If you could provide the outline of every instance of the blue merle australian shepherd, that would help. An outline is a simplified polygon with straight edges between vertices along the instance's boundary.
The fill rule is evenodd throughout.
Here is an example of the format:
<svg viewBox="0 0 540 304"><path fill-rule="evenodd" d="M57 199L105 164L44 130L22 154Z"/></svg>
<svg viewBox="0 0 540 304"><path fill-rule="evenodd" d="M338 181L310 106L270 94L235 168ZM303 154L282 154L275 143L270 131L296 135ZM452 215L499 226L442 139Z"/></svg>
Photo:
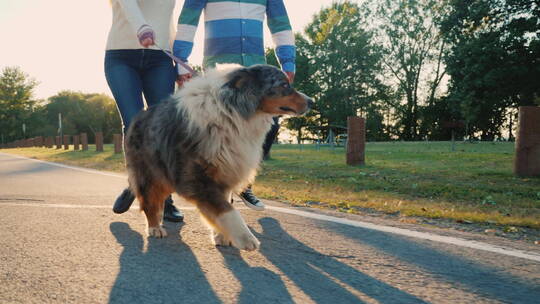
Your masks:
<svg viewBox="0 0 540 304"><path fill-rule="evenodd" d="M273 115L301 115L308 110L312 102L309 98L291 87L285 74L278 69L268 65L258 65L247 68L236 65L223 65L189 82L170 99L140 113L131 124L126 136L126 158L130 189L138 199L147 219L149 236L161 238L167 235L161 224L165 198L173 192L196 205L202 216L211 228L211 237L216 245L234 246L244 250L256 250L260 243L250 231L237 210L229 203L232 193L240 191L254 180L262 155L262 143L271 126Z"/></svg>

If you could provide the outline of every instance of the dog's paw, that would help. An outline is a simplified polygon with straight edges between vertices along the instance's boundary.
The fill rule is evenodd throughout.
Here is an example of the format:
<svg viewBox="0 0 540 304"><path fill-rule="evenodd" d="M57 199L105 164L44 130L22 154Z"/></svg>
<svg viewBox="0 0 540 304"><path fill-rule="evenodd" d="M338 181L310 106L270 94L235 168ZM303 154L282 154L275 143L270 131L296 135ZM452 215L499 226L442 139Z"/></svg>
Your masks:
<svg viewBox="0 0 540 304"><path fill-rule="evenodd" d="M216 232L212 233L212 240L214 245L219 246L232 246L232 242L222 234L220 233L214 233Z"/></svg>
<svg viewBox="0 0 540 304"><path fill-rule="evenodd" d="M231 242L233 246L241 250L253 251L259 248L260 243L257 239L251 232L240 215L238 211L234 209L221 215L217 219L217 226L221 228L218 229L224 232L224 233Z"/></svg>
<svg viewBox="0 0 540 304"><path fill-rule="evenodd" d="M158 238L162 238L167 236L167 234L166 230L162 227L148 227L148 236Z"/></svg>
<svg viewBox="0 0 540 304"><path fill-rule="evenodd" d="M232 242L233 246L241 250L252 251L257 250L260 246L260 241L249 231L246 232L241 234L237 236L232 236Z"/></svg>

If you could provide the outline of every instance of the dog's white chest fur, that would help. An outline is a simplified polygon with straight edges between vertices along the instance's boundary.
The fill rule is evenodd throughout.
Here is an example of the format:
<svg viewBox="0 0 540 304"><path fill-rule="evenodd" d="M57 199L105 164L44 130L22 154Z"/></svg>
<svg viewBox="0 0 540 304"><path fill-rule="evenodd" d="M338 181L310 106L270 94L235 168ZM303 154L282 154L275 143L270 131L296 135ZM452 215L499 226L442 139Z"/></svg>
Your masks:
<svg viewBox="0 0 540 304"><path fill-rule="evenodd" d="M222 74L215 74L192 80L186 87L178 92L175 97L178 110L188 116L189 125L187 130L190 137L197 139L197 156L217 169L217 178L230 186L234 190L239 190L254 180L262 155L262 145L266 134L269 130L272 123L272 117L265 113L258 113L247 120L238 114L227 109L219 99L219 91L224 82Z"/></svg>

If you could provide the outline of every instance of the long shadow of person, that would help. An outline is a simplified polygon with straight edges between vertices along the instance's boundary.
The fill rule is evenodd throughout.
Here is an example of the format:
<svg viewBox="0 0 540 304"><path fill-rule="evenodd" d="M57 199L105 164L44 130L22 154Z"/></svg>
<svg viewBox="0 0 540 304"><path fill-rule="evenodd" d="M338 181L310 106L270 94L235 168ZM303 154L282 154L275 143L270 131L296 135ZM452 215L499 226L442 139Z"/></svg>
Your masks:
<svg viewBox="0 0 540 304"><path fill-rule="evenodd" d="M252 304L253 303L294 303L291 296L286 288L279 275L263 267L252 267L245 262L240 255L238 249L231 247L225 247L217 246L218 250L223 256L228 267L238 280L240 281L242 288L238 298L238 303Z"/></svg>
<svg viewBox="0 0 540 304"><path fill-rule="evenodd" d="M120 263L120 270L109 296L109 303L221 303L212 289L200 267L199 263L193 253L187 245L172 236L158 240L153 238L149 238L146 252L144 252L144 243L142 235L131 229L128 224L120 222L114 222L109 225L111 231L119 243L124 247L119 259Z"/></svg>
<svg viewBox="0 0 540 304"><path fill-rule="evenodd" d="M419 266L428 272L436 275L467 291L478 294L484 297L507 303L538 303L540 296L540 289L538 285L491 267L479 264L472 260L447 253L417 242L413 241L391 234L331 223L323 224L328 229L344 235L351 240L360 244L370 246L408 263ZM442 245L449 247L453 245ZM519 263L527 263L523 261Z"/></svg>
<svg viewBox="0 0 540 304"><path fill-rule="evenodd" d="M322 254L300 242L284 231L279 222L272 218L263 218L259 220L263 230L262 234L256 234L261 240L261 253L276 266L308 296L314 301L318 303L362 303L361 299L351 291L363 294L382 303L427 303L414 296L365 274L331 257ZM348 285L350 290L337 283L338 282Z"/></svg>

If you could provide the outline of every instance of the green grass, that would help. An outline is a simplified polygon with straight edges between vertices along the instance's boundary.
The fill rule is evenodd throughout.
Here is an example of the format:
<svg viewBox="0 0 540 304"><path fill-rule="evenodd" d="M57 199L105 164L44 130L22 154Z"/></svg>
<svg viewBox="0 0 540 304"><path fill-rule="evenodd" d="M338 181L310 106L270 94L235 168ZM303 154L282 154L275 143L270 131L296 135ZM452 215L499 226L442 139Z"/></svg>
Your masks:
<svg viewBox="0 0 540 304"><path fill-rule="evenodd" d="M513 143L457 143L455 152L451 152L451 144L447 142L387 142L383 143L368 143L366 150L366 166L354 167L345 165L345 152L343 148L323 147L319 149L312 145L275 145L272 151L272 159L264 162L254 190L261 197L286 201L297 205L312 202L318 206L330 206L348 212L358 212L364 208L405 216L418 216L531 227L540 228L540 178L516 178L512 172L514 149ZM122 154L113 154L112 146L106 146L105 152L101 153L32 148L1 151L86 167L116 171L124 171Z"/></svg>

